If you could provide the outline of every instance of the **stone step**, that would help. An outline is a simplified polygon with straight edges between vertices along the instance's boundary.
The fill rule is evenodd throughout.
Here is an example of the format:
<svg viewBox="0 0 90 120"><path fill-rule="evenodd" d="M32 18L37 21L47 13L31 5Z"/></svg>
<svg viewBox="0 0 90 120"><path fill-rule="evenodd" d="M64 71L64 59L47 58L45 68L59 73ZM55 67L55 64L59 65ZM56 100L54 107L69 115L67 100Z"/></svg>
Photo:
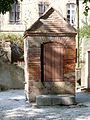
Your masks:
<svg viewBox="0 0 90 120"><path fill-rule="evenodd" d="M75 104L75 96L73 95L67 94L64 94L60 95L40 95L36 97L36 104L39 106L48 106L61 105L71 105Z"/></svg>

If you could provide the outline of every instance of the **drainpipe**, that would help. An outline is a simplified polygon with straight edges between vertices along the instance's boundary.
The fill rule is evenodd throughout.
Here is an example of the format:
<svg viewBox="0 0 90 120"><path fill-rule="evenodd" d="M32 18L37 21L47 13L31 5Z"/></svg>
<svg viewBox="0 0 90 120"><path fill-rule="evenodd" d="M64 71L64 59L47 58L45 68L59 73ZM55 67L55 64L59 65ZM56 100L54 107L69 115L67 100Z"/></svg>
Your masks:
<svg viewBox="0 0 90 120"><path fill-rule="evenodd" d="M0 33L1 31L1 21L2 17L1 19L1 13L0 16Z"/></svg>
<svg viewBox="0 0 90 120"><path fill-rule="evenodd" d="M77 66L79 69L79 41L80 37L79 32L79 25L80 27L79 22L79 0L76 0L77 10Z"/></svg>

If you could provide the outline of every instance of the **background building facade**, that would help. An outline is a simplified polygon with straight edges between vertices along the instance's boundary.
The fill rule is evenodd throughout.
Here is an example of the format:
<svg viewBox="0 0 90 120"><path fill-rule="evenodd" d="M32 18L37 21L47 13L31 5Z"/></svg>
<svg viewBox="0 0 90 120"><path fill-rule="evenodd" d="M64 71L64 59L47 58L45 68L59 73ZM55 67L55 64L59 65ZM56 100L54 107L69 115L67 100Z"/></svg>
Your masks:
<svg viewBox="0 0 90 120"><path fill-rule="evenodd" d="M77 14L76 9L76 0L62 0L64 1L60 0L23 0L23 2L20 2L20 0L18 0L18 3L14 3L12 6L12 10L3 15L1 13L0 18L0 31L3 32L18 32L23 33L28 27L26 26L31 26L43 13L47 10L49 6L52 6L61 13L64 18L67 19L68 22L70 22L70 24L76 27L77 23L77 17L76 19ZM80 27L88 23L90 19L90 16L86 17L85 17L83 13L84 9L84 5L82 3L83 0L80 0L80 7L79 5L80 9L80 15L79 13L80 21Z"/></svg>

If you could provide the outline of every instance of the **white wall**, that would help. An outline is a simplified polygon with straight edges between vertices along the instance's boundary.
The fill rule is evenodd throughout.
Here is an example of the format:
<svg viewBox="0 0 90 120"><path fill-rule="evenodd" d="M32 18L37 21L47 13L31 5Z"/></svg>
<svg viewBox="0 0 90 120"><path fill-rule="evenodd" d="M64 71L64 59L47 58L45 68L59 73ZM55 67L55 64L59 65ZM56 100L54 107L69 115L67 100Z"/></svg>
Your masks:
<svg viewBox="0 0 90 120"><path fill-rule="evenodd" d="M90 63L88 60L88 51L90 51L90 38L86 38L88 39L84 38L82 41L82 60L81 73L81 86L83 86L87 87L88 83L87 84L88 78L89 74L88 76L89 72L88 69L89 71L88 67L88 63Z"/></svg>
<svg viewBox="0 0 90 120"><path fill-rule="evenodd" d="M63 16L64 17L66 18L66 4L69 3L76 3L76 0L23 0L23 2L20 2L21 8L20 7L21 12L20 16L21 20L20 24L10 24L9 21L9 13L8 11L5 15L1 15L0 18L1 18L0 21L0 31L13 32L24 32L25 30L26 29L32 25L38 18L39 17L38 4L39 1L47 1L51 4L50 5L55 7ZM84 24L86 20L85 20L86 18L83 14L83 8L82 1L84 0L80 0L80 27ZM76 11L75 20L75 27L77 24L77 19L76 17L77 13ZM90 19L90 15L88 18Z"/></svg>

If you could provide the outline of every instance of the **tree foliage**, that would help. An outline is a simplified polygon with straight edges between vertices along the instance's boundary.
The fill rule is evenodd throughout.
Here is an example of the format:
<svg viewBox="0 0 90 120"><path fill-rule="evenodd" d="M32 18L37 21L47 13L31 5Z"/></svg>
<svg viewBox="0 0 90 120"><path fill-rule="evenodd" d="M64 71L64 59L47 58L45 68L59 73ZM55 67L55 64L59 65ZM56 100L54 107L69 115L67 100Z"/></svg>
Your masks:
<svg viewBox="0 0 90 120"><path fill-rule="evenodd" d="M84 3L90 2L90 0L83 0L83 4Z"/></svg>
<svg viewBox="0 0 90 120"><path fill-rule="evenodd" d="M11 5L15 2L17 2L17 0L0 0L0 13L4 14L8 11L10 11L11 7ZM22 1L23 0L21 0L21 1Z"/></svg>
<svg viewBox="0 0 90 120"><path fill-rule="evenodd" d="M14 0L0 0L0 13L4 14L11 9L11 6L14 2Z"/></svg>
<svg viewBox="0 0 90 120"><path fill-rule="evenodd" d="M90 6L88 4L90 1L90 0L83 0L83 4L85 4L85 11L84 12L85 16L88 16L88 13L90 9Z"/></svg>

